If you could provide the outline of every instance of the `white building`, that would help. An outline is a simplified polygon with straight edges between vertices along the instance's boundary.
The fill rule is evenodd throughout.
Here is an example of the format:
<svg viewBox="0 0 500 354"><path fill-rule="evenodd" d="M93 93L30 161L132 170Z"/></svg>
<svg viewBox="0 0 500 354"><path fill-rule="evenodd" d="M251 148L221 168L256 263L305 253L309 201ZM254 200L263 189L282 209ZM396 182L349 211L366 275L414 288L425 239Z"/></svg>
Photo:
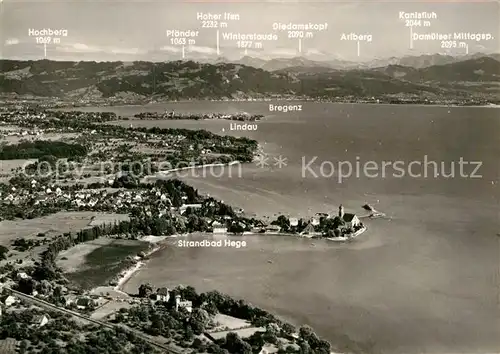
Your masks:
<svg viewBox="0 0 500 354"><path fill-rule="evenodd" d="M223 226L224 225L219 222L216 221L212 223L213 233L216 234L223 234L227 233L227 228Z"/></svg>
<svg viewBox="0 0 500 354"><path fill-rule="evenodd" d="M49 321L48 317L45 315L39 315L34 317L31 324L34 326L38 327L42 327L46 325Z"/></svg>
<svg viewBox="0 0 500 354"><path fill-rule="evenodd" d="M360 222L359 218L354 214L350 213L345 213L342 205L340 205L339 208L339 214L338 216L344 221L346 229L347 228L353 228L357 226L359 226Z"/></svg>
<svg viewBox="0 0 500 354"><path fill-rule="evenodd" d="M192 302L187 300L183 301L182 302L181 297L180 295L176 295L176 310L177 312L179 308L184 308L189 312L191 313L192 311Z"/></svg>
<svg viewBox="0 0 500 354"><path fill-rule="evenodd" d="M316 226L320 224L320 222L318 218L314 217L312 218L311 219L311 224L314 226Z"/></svg>
<svg viewBox="0 0 500 354"><path fill-rule="evenodd" d="M157 301L161 301L168 302L170 298L170 292L168 288L159 288L157 291L156 295L156 299Z"/></svg>
<svg viewBox="0 0 500 354"><path fill-rule="evenodd" d="M10 295L6 298L5 303L5 304L7 307L11 306L17 302L18 302L18 299L15 297L11 295Z"/></svg>

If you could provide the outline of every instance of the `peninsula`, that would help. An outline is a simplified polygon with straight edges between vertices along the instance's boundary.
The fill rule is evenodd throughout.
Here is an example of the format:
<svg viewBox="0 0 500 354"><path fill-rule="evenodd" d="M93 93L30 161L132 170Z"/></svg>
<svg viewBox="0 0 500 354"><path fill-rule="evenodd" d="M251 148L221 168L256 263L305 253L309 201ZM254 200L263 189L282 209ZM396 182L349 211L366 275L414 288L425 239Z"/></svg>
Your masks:
<svg viewBox="0 0 500 354"><path fill-rule="evenodd" d="M149 119L154 120L159 120L163 119L168 120L204 120L217 119L239 121L256 121L260 120L265 116L261 115L252 115L245 113L226 114L220 113L211 113L193 114L189 114L175 113L174 111L162 113L150 112L141 113L134 115L134 117L143 120Z"/></svg>

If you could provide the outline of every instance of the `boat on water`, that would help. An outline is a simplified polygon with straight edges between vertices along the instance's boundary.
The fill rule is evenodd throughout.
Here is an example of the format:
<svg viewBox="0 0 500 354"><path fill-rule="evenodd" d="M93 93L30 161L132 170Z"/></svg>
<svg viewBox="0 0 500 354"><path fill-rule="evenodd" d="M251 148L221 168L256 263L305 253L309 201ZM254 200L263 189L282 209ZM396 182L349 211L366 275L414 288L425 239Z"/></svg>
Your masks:
<svg viewBox="0 0 500 354"><path fill-rule="evenodd" d="M361 207L364 209L371 212L373 212L376 210L369 204L365 204Z"/></svg>

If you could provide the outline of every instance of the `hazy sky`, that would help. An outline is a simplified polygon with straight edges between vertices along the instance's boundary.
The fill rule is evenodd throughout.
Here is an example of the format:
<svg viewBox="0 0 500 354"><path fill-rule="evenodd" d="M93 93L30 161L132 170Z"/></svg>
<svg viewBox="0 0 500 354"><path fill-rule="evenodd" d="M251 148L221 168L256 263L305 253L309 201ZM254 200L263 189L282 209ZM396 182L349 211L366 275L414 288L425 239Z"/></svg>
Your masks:
<svg viewBox="0 0 500 354"><path fill-rule="evenodd" d="M435 12L438 19L431 19L428 27L422 19L421 26L412 28L414 33L429 33L433 32L446 34L456 32L489 33L494 37L487 41L466 41L469 53L499 51L499 2L418 2L402 1L396 2L364 1L349 2L261 1L201 1L197 2L163 1L91 1L87 0L35 1L3 0L2 5L1 24L2 58L37 59L73 60L173 60L182 58L182 44L173 44L166 34L166 30L199 31L194 44L184 46L184 58L223 56L233 58L245 55L245 50L237 47L237 40L224 40L222 32L272 34L279 36L276 41L253 41L252 45L262 42L262 48L247 50L248 55L261 58L303 56L318 60L340 59L364 61L372 59L423 53L437 53L466 54L466 49L456 40L456 48L446 49L441 48L441 41L414 41L410 50L410 30L399 17L399 12ZM326 31L303 31L312 33L312 38L297 39L288 37L287 31L273 31L272 24L277 23L296 23L329 24ZM220 14L228 12L239 15L239 20L218 22L227 22L227 28L219 28L219 55L217 55L217 28L201 28L201 22L195 18L198 12ZM38 30L44 28L68 30L68 35L60 38L60 44L36 44L36 36L28 36L29 28ZM341 41L341 33L372 35L372 42L359 41L359 54L357 41Z"/></svg>

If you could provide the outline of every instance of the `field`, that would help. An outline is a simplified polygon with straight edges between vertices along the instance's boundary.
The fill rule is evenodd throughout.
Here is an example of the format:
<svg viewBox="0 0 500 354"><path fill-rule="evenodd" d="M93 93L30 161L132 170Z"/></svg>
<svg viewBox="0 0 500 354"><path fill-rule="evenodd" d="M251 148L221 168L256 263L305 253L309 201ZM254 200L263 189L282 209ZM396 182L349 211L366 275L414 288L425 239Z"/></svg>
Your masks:
<svg viewBox="0 0 500 354"><path fill-rule="evenodd" d="M7 339L0 340L0 353L5 354L16 353L17 351L16 346L17 348L17 341L11 338L7 338Z"/></svg>
<svg viewBox="0 0 500 354"><path fill-rule="evenodd" d="M256 332L260 331L264 332L265 330L264 328L250 327L251 328L246 328L238 330L233 330L217 332L210 333L211 336L216 339L224 338L226 337L228 333L232 332L236 333L242 338L246 338L251 336Z"/></svg>
<svg viewBox="0 0 500 354"><path fill-rule="evenodd" d="M18 238L32 239L37 238L37 234L42 233L47 237L54 237L66 232L73 232L78 231L90 225L95 220L99 221L104 219L107 223L126 218L121 214L106 214L94 212L61 212L47 216L35 219L17 220L5 220L0 222L0 245L9 246L12 241Z"/></svg>
<svg viewBox="0 0 500 354"><path fill-rule="evenodd" d="M217 339L225 337L229 332L234 332L238 334L242 338L251 336L254 333L258 331L265 331L264 328L257 327L253 327L250 322L230 316L222 314L217 314L215 318L215 322L219 325L210 331L209 331L211 336Z"/></svg>
<svg viewBox="0 0 500 354"><path fill-rule="evenodd" d="M100 320L104 320L111 315L118 311L122 308L129 308L133 306L133 305L127 302L121 301L120 301L113 300L109 301L105 304L92 313L91 318L93 319Z"/></svg>
<svg viewBox="0 0 500 354"><path fill-rule="evenodd" d="M31 164L37 160L35 159L17 159L13 160L0 160L0 182L6 182L13 176L12 171L13 170L17 168L23 168L23 166L27 166Z"/></svg>
<svg viewBox="0 0 500 354"><path fill-rule="evenodd" d="M230 330L243 328L252 326L251 325L251 323L245 320L240 319L230 316L222 314L217 314L215 317L214 321L219 325L211 331L211 332Z"/></svg>

